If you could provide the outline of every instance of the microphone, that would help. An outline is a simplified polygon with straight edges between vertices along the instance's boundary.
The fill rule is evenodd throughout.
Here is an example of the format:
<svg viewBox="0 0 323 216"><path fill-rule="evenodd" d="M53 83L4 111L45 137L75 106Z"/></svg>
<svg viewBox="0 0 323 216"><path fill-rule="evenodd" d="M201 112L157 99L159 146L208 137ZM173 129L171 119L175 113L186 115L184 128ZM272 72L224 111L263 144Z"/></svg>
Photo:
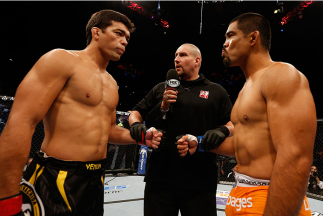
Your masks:
<svg viewBox="0 0 323 216"><path fill-rule="evenodd" d="M168 89L176 90L179 87L180 83L178 74L176 70L174 69L170 69L167 73L166 79L166 83L165 88ZM173 111L173 107L172 109L173 105L171 103L169 109L170 113L174 112Z"/></svg>

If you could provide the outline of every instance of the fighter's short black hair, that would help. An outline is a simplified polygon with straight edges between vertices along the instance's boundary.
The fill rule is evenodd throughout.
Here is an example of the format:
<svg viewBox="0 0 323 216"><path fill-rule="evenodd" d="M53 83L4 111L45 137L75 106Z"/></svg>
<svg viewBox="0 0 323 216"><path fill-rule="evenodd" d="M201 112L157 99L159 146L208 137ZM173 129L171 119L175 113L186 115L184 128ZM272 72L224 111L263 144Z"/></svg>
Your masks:
<svg viewBox="0 0 323 216"><path fill-rule="evenodd" d="M111 25L112 25L112 21L120 22L122 23L128 28L129 32L133 32L135 29L134 25L129 18L125 15L115 11L106 9L97 12L93 14L87 24L86 29L87 44L85 45L89 45L92 39L92 34L91 29L94 27L99 27L103 32L105 28Z"/></svg>
<svg viewBox="0 0 323 216"><path fill-rule="evenodd" d="M265 17L260 14L256 13L249 12L240 15L234 18L230 23L230 24L236 21L237 21L237 26L244 34L246 36L250 33L254 31L259 31L260 35L261 41L262 46L269 51L271 47L271 38L272 36L271 31L271 27L269 22Z"/></svg>

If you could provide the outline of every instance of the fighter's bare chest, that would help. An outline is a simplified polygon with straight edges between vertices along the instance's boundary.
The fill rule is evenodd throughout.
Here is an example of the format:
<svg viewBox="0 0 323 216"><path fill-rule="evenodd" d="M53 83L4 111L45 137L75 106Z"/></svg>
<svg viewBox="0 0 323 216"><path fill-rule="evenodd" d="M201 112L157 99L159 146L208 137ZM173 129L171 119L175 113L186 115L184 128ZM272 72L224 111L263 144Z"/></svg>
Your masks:
<svg viewBox="0 0 323 216"><path fill-rule="evenodd" d="M242 90L241 90L232 110L231 117L233 124L240 123L251 123L257 121L262 120L263 116L266 115L266 103L264 98L261 92L261 86L259 82L255 83L246 83Z"/></svg>
<svg viewBox="0 0 323 216"><path fill-rule="evenodd" d="M79 71L81 72L77 73L68 80L64 88L67 95L72 99L83 104L93 106L102 105L108 107L115 107L118 102L118 91L117 86L113 78L108 74L83 71Z"/></svg>

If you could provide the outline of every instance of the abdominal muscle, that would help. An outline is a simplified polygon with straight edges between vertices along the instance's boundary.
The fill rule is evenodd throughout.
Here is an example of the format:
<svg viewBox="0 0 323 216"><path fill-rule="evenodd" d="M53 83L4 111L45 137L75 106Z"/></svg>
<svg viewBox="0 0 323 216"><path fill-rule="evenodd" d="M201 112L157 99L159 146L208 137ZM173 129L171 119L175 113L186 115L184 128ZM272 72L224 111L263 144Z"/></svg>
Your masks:
<svg viewBox="0 0 323 216"><path fill-rule="evenodd" d="M272 141L270 137L270 132L266 124L251 124L243 125L239 123L235 125L234 143L235 145L235 154L237 162L237 166L233 169L237 172L254 178L261 179L265 179L269 181L276 157L276 152L273 146Z"/></svg>
<svg viewBox="0 0 323 216"><path fill-rule="evenodd" d="M48 155L62 160L73 161L95 161L104 159L106 156L109 133L111 126L111 116L114 114L102 104L95 106L90 106L78 103L74 101L72 104L63 104L59 105L55 104L47 114L44 119L45 137L41 149L44 152Z"/></svg>

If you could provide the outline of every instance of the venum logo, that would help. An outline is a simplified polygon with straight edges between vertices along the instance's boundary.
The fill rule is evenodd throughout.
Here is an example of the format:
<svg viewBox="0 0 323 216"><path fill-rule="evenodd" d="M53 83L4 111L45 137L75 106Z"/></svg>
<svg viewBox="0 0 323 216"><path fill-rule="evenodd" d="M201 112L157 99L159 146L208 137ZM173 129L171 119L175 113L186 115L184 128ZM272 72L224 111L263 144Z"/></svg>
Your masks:
<svg viewBox="0 0 323 216"><path fill-rule="evenodd" d="M94 170L101 169L101 164L86 164L87 169L90 170Z"/></svg>
<svg viewBox="0 0 323 216"><path fill-rule="evenodd" d="M169 79L171 80L167 80L167 86L171 87L176 88L180 85L180 81L175 79Z"/></svg>
<svg viewBox="0 0 323 216"><path fill-rule="evenodd" d="M226 206L227 205L231 205L232 207L236 207L236 210L239 211L243 208L248 208L246 207L251 208L253 205L252 201L251 203L252 197L244 198L237 198L229 196L227 200Z"/></svg>

